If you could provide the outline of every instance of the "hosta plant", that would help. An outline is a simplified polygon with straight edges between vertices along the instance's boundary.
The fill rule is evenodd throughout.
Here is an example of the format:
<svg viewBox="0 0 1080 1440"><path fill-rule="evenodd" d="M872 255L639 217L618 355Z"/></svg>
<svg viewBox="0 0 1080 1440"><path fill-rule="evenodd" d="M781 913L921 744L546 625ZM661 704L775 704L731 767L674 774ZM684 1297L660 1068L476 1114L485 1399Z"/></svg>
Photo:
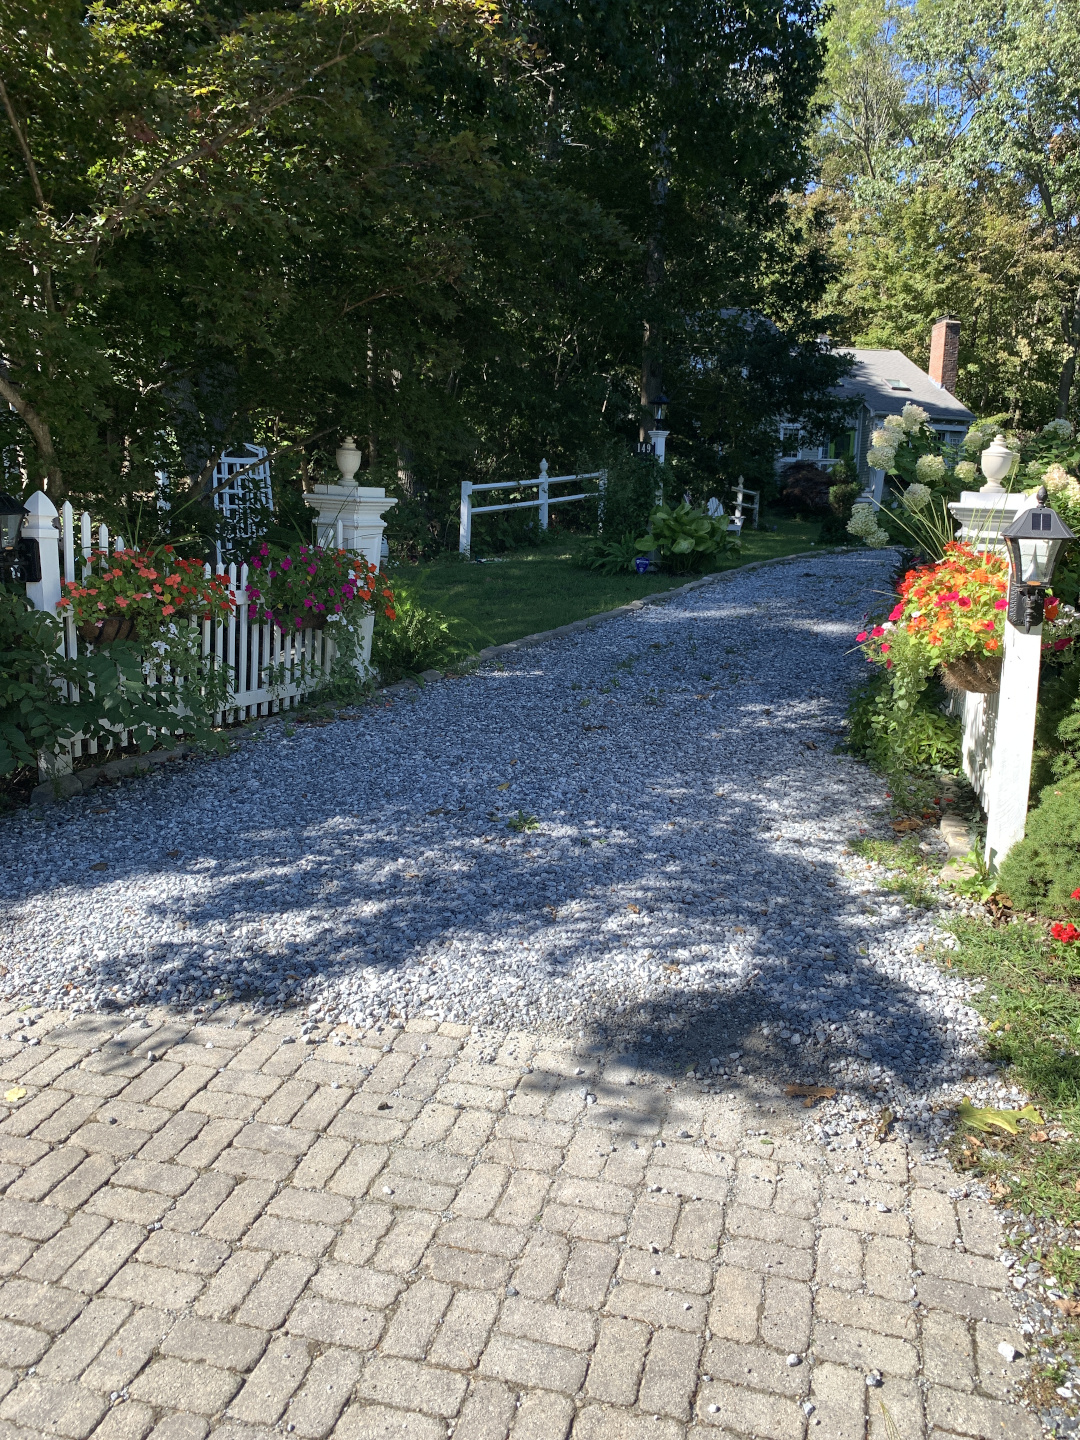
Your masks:
<svg viewBox="0 0 1080 1440"><path fill-rule="evenodd" d="M729 536L726 516L713 517L683 502L673 509L662 505L651 516L649 533L637 539L636 548L639 553L658 551L663 560L674 570L690 570L716 556L739 548L738 541Z"/></svg>

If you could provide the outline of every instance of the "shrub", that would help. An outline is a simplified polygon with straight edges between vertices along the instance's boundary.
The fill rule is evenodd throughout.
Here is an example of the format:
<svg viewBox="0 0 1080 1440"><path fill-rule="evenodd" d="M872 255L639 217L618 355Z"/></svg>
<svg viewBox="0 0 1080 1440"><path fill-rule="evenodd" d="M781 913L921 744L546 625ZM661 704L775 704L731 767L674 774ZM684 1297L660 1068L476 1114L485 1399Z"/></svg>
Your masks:
<svg viewBox="0 0 1080 1440"><path fill-rule="evenodd" d="M405 676L419 674L428 669L444 669L463 657L467 650L453 635L450 621L446 616L422 606L399 581L394 581L395 607L393 616L377 615L374 630L371 657L372 664L384 683L393 683Z"/></svg>
<svg viewBox="0 0 1080 1440"><path fill-rule="evenodd" d="M934 772L955 770L959 764L961 733L960 720L943 713L944 689L932 679L917 694L908 696L907 708L899 709L888 676L879 669L856 690L849 705L849 748L887 777L892 794L901 808L920 809L936 787Z"/></svg>
<svg viewBox="0 0 1080 1440"><path fill-rule="evenodd" d="M608 575L624 574L634 570L639 553L637 542L632 534L623 534L618 540L601 535L588 540L579 554L579 561L586 567Z"/></svg>
<svg viewBox="0 0 1080 1440"><path fill-rule="evenodd" d="M726 516L713 517L682 502L674 510L662 505L651 514L648 533L636 541L637 551L644 553L658 551L664 562L674 572L684 572L701 568L715 557L739 548L739 542L729 535Z"/></svg>
<svg viewBox="0 0 1080 1440"><path fill-rule="evenodd" d="M654 458L621 451L607 461L607 480L602 503L601 533L607 538L641 534L648 525L664 477L661 468Z"/></svg>
<svg viewBox="0 0 1080 1440"><path fill-rule="evenodd" d="M828 500L829 512L821 523L819 538L822 543L841 545L851 543L847 528L857 498L861 491L861 486L855 481L846 479L832 485L828 492Z"/></svg>
<svg viewBox="0 0 1080 1440"><path fill-rule="evenodd" d="M1080 914L1080 906L1072 894L1080 888L1080 776L1074 775L1043 788L1038 803L1028 814L1025 838L1010 851L1000 868L998 885L1017 908L1056 914Z"/></svg>
<svg viewBox="0 0 1080 1440"><path fill-rule="evenodd" d="M38 752L51 753L76 735L114 743L117 731L129 731L140 749L149 750L165 736L187 733L212 744L211 728L213 712L226 698L213 688L216 677L211 676L209 693L202 687L164 678L161 684L148 685L145 672L152 668L137 644L117 640L91 654L67 661L60 650L63 626L53 615L33 609L24 596L0 589L0 776L36 765ZM186 712L180 714L181 688Z"/></svg>

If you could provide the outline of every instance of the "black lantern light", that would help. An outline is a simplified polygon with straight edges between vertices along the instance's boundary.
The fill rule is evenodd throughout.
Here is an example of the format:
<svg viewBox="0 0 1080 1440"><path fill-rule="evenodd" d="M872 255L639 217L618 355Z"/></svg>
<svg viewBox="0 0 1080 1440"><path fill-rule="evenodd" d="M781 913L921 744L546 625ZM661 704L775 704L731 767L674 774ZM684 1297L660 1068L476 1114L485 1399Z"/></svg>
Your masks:
<svg viewBox="0 0 1080 1440"><path fill-rule="evenodd" d="M21 502L6 493L0 493L0 583L24 583L41 581L40 554L36 541L28 540L22 533L22 521L28 512Z"/></svg>
<svg viewBox="0 0 1080 1440"><path fill-rule="evenodd" d="M1050 585L1060 552L1066 543L1077 538L1052 507L1046 505L1047 493L1045 487L1039 487L1036 506L1020 511L1013 522L1002 534L1009 556L1011 573L1007 612L1009 621L1026 632L1043 622L1046 587Z"/></svg>
<svg viewBox="0 0 1080 1440"><path fill-rule="evenodd" d="M4 493L0 493L0 583L23 583L41 581L40 555L36 542L29 540L22 535L22 520L28 512L21 502Z"/></svg>
<svg viewBox="0 0 1080 1440"><path fill-rule="evenodd" d="M666 395L661 393L650 402L654 418L654 427L659 428L664 418L664 411L666 406L670 403Z"/></svg>

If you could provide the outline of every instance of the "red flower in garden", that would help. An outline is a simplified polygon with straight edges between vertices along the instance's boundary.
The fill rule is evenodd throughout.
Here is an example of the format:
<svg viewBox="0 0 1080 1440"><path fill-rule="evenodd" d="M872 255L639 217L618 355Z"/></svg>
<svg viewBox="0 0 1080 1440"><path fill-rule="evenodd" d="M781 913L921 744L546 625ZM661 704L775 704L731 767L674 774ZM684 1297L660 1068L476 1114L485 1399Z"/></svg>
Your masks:
<svg viewBox="0 0 1080 1440"><path fill-rule="evenodd" d="M1070 898L1076 900L1080 900L1080 887L1071 892Z"/></svg>
<svg viewBox="0 0 1080 1440"><path fill-rule="evenodd" d="M862 643L867 640L868 636L868 631L863 631L856 635L856 639L857 643Z"/></svg>
<svg viewBox="0 0 1080 1440"><path fill-rule="evenodd" d="M1080 930L1071 922L1066 923L1056 922L1050 926L1050 933L1053 939L1064 944L1073 944L1080 938Z"/></svg>
<svg viewBox="0 0 1080 1440"><path fill-rule="evenodd" d="M1045 603L1044 610L1045 618L1050 621L1055 620L1059 614L1060 602L1057 597L1048 597Z"/></svg>
<svg viewBox="0 0 1080 1440"><path fill-rule="evenodd" d="M873 627L870 633L873 638L879 638L886 633L883 627L879 625Z"/></svg>

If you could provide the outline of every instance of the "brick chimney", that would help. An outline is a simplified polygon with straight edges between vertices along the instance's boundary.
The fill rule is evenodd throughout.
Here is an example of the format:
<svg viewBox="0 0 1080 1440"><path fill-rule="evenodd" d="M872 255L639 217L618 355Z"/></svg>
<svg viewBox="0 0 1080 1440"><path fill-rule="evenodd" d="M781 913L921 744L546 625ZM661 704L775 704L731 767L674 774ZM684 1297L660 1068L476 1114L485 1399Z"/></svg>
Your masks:
<svg viewBox="0 0 1080 1440"><path fill-rule="evenodd" d="M947 316L939 319L932 328L929 370L930 378L939 386L950 393L955 393L958 377L958 354L961 325L959 320Z"/></svg>

